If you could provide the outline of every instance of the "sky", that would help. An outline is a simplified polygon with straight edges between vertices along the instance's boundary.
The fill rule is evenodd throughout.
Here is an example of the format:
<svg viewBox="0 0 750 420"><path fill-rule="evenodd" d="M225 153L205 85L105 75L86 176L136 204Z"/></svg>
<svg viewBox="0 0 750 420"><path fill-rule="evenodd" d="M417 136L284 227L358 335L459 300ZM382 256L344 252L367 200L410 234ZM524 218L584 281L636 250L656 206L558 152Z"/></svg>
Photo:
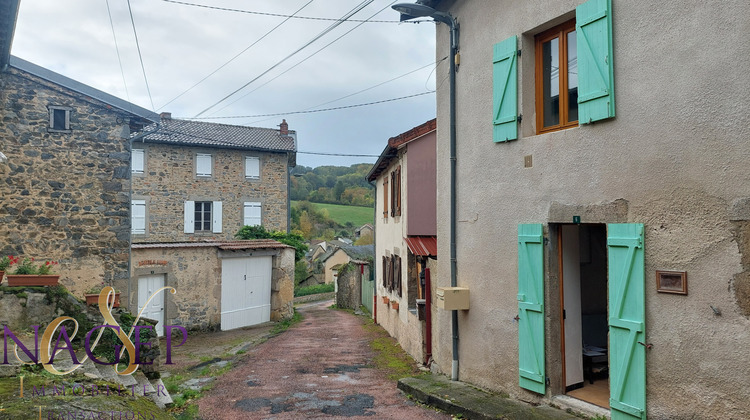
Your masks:
<svg viewBox="0 0 750 420"><path fill-rule="evenodd" d="M339 165L374 162L391 138L435 117L435 85L447 77L447 61L435 62L435 23L396 23L400 17L389 5L406 0L119 0L21 0L11 54L156 112L171 112L173 118L190 119L197 117L204 121L275 129L285 119L298 138L297 164L306 166ZM373 20L390 22L335 21L356 11L349 20ZM340 107L350 107L331 111L298 113L304 111ZM304 19L283 17L290 15L328 19ZM315 153L370 156L329 156ZM382 101L388 102L365 106L350 106ZM414 95L418 96L392 101L387 100Z"/></svg>

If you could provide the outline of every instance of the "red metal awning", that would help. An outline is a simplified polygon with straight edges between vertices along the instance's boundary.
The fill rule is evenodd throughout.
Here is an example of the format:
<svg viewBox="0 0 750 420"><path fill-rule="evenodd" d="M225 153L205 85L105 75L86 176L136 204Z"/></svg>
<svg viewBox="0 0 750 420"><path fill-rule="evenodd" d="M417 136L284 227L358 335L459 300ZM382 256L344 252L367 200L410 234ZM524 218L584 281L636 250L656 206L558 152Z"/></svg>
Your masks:
<svg viewBox="0 0 750 420"><path fill-rule="evenodd" d="M437 238L434 236L429 236L427 237L408 237L404 238L410 251L415 255L420 256L437 256Z"/></svg>

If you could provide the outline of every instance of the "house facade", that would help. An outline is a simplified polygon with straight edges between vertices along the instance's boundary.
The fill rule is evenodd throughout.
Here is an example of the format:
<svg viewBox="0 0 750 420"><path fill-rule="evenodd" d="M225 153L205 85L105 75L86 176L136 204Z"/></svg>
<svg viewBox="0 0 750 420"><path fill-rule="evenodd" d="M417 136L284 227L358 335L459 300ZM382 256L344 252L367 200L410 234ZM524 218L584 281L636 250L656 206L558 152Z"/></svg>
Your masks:
<svg viewBox="0 0 750 420"><path fill-rule="evenodd" d="M54 272L60 275L60 282L76 295L82 296L84 290L103 283L122 290L127 287L130 249L130 219L129 215L130 169L129 138L159 118L157 114L9 54L18 2L2 2L0 42L0 150L8 159L0 165L0 221L0 255L14 255L58 262Z"/></svg>
<svg viewBox="0 0 750 420"><path fill-rule="evenodd" d="M436 120L432 119L406 132L389 139L388 144L367 176L368 181L376 183L375 258L376 270L377 322L384 327L414 359L427 364L431 356L431 341L428 330L435 309L426 300L434 291L429 282L430 275L435 275L437 251L436 188Z"/></svg>
<svg viewBox="0 0 750 420"><path fill-rule="evenodd" d="M460 21L460 64L456 77L457 196L450 198L450 100L448 83L438 87L437 184L438 236L449 237L451 198L456 204L457 284L470 290L470 309L458 311L458 353L451 349L451 311L439 310L433 334L433 369L450 373L453 357L457 357L459 379L527 401L573 402L616 419L750 418L750 326L750 184L748 130L750 42L727 42L744 39L750 23L750 3L667 2L654 3L622 0L493 2L457 1L423 1ZM437 58L448 55L449 31L442 23L437 30ZM450 261L439 259L438 287L450 286ZM450 240L438 242L439 254L449 255ZM447 76L447 67L438 67L439 79ZM386 235L377 230L378 247Z"/></svg>

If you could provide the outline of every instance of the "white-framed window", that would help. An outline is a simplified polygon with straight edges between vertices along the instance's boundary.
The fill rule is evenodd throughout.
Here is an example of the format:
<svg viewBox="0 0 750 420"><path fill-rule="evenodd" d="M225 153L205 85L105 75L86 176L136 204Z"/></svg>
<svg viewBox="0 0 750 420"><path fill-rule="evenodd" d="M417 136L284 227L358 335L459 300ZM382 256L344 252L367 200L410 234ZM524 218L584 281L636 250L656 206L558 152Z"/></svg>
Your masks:
<svg viewBox="0 0 750 420"><path fill-rule="evenodd" d="M184 206L184 233L204 233L209 232L218 233L222 233L222 201L185 201Z"/></svg>
<svg viewBox="0 0 750 420"><path fill-rule="evenodd" d="M198 153L196 156L196 176L208 177L212 176L212 154L207 154Z"/></svg>
<svg viewBox="0 0 750 420"><path fill-rule="evenodd" d="M258 226L262 224L262 207L260 202L244 202L243 221L243 225L248 226Z"/></svg>
<svg viewBox="0 0 750 420"><path fill-rule="evenodd" d="M70 132L70 114L73 108L62 106L53 106L48 106L49 112L49 131L58 132Z"/></svg>
<svg viewBox="0 0 750 420"><path fill-rule="evenodd" d="M260 159L257 157L245 156L245 175L246 179L260 179Z"/></svg>
<svg viewBox="0 0 750 420"><path fill-rule="evenodd" d="M132 149L131 156L131 172L136 174L140 174L144 173L145 165L145 151L142 149Z"/></svg>
<svg viewBox="0 0 750 420"><path fill-rule="evenodd" d="M146 234L146 200L131 200L131 230L132 234Z"/></svg>

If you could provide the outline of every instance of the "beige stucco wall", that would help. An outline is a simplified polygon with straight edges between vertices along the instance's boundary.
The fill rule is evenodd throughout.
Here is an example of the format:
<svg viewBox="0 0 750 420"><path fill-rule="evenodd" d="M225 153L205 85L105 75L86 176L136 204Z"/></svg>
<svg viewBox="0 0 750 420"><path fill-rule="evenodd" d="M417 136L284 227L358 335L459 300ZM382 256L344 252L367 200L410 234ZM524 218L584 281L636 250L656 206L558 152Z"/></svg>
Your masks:
<svg viewBox="0 0 750 420"><path fill-rule="evenodd" d="M324 274L325 284L329 284L333 283L333 279L334 273L333 267L334 267L340 264L345 264L349 262L351 258L342 250L338 248L324 263Z"/></svg>
<svg viewBox="0 0 750 420"><path fill-rule="evenodd" d="M719 3L669 0L660 3L613 0L616 118L591 125L535 136L533 35L572 16L579 0L544 1L533 0L522 2L456 1L450 11L461 23L461 62L457 78L457 231L458 285L471 288L471 310L460 312L460 379L528 400L537 396L518 388L517 305L517 224L525 223L571 222L573 214L582 215L582 222L628 222L645 224L647 341L655 346L647 354L647 397L649 418L750 418L750 321L737 301L735 276L743 270L734 225L748 220L750 213L736 204L750 196L750 99L746 93L750 82L750 43L744 41L750 28L750 3L740 0ZM519 35L523 52L519 60L519 106L523 116L519 140L506 143L492 142L492 45L513 35ZM449 237L449 130L448 85L438 87L438 237ZM687 296L656 294L654 275L656 269L688 271L689 291ZM434 352L443 372L450 372L450 313L437 313L441 350ZM548 396L560 392L559 340L547 346ZM438 25L436 58L447 56L448 36L445 25ZM547 316L548 338L554 338L555 304L548 289ZM449 286L450 259L439 259L439 286ZM438 65L437 80L447 77L447 62ZM439 242L439 255L449 255L449 240ZM598 212L588 207L623 200ZM533 168L524 168L525 155L533 155ZM723 315L716 316L709 305L720 308ZM379 249L385 240L378 230ZM548 271L546 287L552 290Z"/></svg>

